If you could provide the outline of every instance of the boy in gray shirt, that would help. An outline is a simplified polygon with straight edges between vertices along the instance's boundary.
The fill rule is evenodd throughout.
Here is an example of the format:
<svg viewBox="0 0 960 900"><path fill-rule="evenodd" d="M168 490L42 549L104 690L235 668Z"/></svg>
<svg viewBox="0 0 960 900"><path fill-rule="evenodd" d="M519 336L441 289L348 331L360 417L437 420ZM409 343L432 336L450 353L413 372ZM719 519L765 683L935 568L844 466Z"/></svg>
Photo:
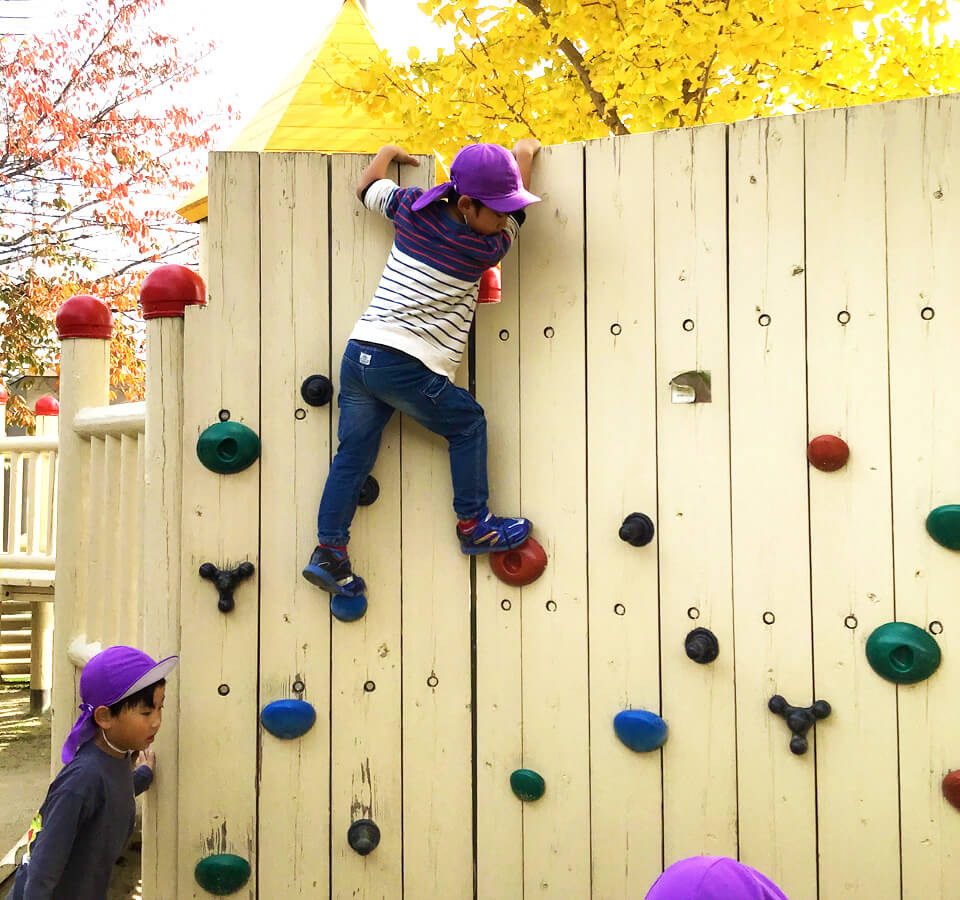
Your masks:
<svg viewBox="0 0 960 900"><path fill-rule="evenodd" d="M85 666L80 678L81 714L63 746L62 759L65 765L52 782L40 811L32 823L27 855L18 872L10 900L105 900L113 867L134 830L135 796L148 788L153 778L154 755L150 747L161 724L166 675L176 666L177 657L169 657L158 663L134 647L115 646L96 654ZM129 755L137 753L138 768L134 769Z"/></svg>

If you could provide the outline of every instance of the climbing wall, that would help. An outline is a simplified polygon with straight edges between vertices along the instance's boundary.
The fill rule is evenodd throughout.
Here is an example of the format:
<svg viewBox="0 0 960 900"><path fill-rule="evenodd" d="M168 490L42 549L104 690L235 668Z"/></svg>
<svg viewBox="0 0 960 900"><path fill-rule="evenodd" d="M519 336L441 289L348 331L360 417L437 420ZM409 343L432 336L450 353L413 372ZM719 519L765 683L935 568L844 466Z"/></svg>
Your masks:
<svg viewBox="0 0 960 900"><path fill-rule="evenodd" d="M949 804L940 783L960 762L960 728L950 702L958 627L951 596L960 563L960 530L949 521L960 494L955 456L960 419L952 362L960 318L952 293L960 275L957 135L960 99L947 97L544 148L535 165L532 189L541 196L502 268L503 300L478 308L472 357L459 374L488 412L491 505L497 513L528 515L549 562L536 580L511 585L457 551L445 443L398 416L387 426L375 470L380 497L357 511L350 548L355 569L368 580L367 611L353 622L330 618L328 597L298 575L314 543L316 507L336 438L336 402L313 405L300 392L309 375L337 377L343 344L374 290L392 239L392 225L360 207L353 191L368 157L307 154L217 154L212 157L208 308L186 311L178 897L205 897L220 881L247 897L638 898L673 860L698 853L736 856L777 880L791 900L927 900L960 896L960 813ZM229 422L250 428L260 448L236 473L213 472L196 458L199 437ZM223 612L205 564L238 573L233 610ZM392 172L401 184L430 184L428 160ZM630 515L656 529L628 543Z"/></svg>

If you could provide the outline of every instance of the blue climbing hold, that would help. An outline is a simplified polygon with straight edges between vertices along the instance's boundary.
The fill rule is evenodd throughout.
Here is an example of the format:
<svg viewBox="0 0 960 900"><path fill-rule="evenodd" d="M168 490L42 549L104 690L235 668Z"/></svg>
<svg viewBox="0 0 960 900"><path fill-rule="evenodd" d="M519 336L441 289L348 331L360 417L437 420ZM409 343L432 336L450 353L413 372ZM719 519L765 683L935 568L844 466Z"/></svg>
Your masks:
<svg viewBox="0 0 960 900"><path fill-rule="evenodd" d="M333 616L341 621L348 622L354 621L363 617L367 608L367 601L365 595L350 596L339 594L332 597L330 603L330 610Z"/></svg>
<svg viewBox="0 0 960 900"><path fill-rule="evenodd" d="M284 739L292 739L301 737L315 724L316 714L314 707L309 703L296 699L284 699L271 702L265 706L261 714L261 722L266 730L276 737Z"/></svg>
<svg viewBox="0 0 960 900"><path fill-rule="evenodd" d="M661 717L651 712L643 710L623 710L614 717L614 729L617 736L628 748L640 752L647 752L655 750L662 746L667 740L667 724Z"/></svg>

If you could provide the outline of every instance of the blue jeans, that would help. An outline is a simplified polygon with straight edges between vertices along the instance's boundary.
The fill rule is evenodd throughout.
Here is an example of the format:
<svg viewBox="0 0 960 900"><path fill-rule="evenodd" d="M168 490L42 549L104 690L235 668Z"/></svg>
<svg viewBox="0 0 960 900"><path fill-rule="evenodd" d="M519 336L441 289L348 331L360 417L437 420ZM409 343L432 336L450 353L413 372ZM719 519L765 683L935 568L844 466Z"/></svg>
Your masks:
<svg viewBox="0 0 960 900"><path fill-rule="evenodd" d="M448 440L454 494L453 505L459 519L469 519L481 514L488 501L486 420L482 408L468 391L451 383L449 379L430 370L418 360L401 352L349 341L342 360L338 401L340 412L338 431L339 447L330 467L318 513L318 538L321 543L339 546L349 543L349 527L354 515L362 486L376 459L383 430L395 410L408 415L426 428Z"/></svg>

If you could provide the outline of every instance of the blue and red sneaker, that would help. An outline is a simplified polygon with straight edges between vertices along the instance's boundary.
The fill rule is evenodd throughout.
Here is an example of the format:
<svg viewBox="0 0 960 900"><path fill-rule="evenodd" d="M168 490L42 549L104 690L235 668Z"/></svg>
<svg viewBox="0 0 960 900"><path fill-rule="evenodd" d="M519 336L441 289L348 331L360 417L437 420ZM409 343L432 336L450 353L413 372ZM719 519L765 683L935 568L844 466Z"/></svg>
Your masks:
<svg viewBox="0 0 960 900"><path fill-rule="evenodd" d="M471 555L505 551L520 546L528 539L531 528L531 522L524 518L496 517L486 510L466 528L463 522L457 524L457 533L461 550L464 554Z"/></svg>
<svg viewBox="0 0 960 900"><path fill-rule="evenodd" d="M340 594L349 597L355 597L365 592L365 584L362 578L353 574L346 549L322 545L318 545L313 552L308 563L302 571L303 577L312 584L332 594Z"/></svg>

